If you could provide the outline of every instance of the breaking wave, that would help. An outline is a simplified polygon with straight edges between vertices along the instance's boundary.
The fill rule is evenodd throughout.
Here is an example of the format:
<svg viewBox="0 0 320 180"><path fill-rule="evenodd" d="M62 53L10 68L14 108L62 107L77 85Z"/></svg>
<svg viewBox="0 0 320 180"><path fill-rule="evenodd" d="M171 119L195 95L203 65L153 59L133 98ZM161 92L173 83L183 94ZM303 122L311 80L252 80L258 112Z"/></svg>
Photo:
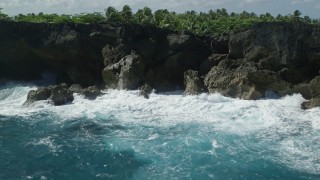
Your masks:
<svg viewBox="0 0 320 180"><path fill-rule="evenodd" d="M75 95L74 103L63 106L53 106L45 101L40 101L29 107L22 106L29 92L37 86L14 83L8 83L0 87L0 179L21 178L52 178L57 179L61 178L86 179L90 178L141 179L169 179L176 178L207 179L211 178L222 179L230 178L235 179L309 179L320 178L320 107L305 111L300 109L300 105L305 99L299 94L276 99L249 101L224 97L218 94L203 94L196 96L183 96L181 91L161 94L151 94L149 99L140 98L137 91L129 91L107 90L106 94L94 100L88 100L79 95ZM20 172L15 171L20 168Z"/></svg>

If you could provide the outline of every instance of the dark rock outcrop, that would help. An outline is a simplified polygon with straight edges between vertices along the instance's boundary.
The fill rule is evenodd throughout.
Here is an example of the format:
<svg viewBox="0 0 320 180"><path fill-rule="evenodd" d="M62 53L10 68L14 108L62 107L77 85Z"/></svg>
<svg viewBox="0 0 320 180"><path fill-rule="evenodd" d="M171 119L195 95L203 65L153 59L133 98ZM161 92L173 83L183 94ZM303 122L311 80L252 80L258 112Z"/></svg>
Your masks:
<svg viewBox="0 0 320 180"><path fill-rule="evenodd" d="M153 90L153 89L150 85L146 84L145 84L139 88L139 95L145 97L143 98L149 99L149 94L151 94Z"/></svg>
<svg viewBox="0 0 320 180"><path fill-rule="evenodd" d="M62 84L45 87L38 88L37 90L32 90L28 93L27 100L24 104L27 105L31 104L37 101L44 100L49 100L56 106L58 106L66 104L71 102L74 100L73 93L67 88L69 88L67 84L62 83Z"/></svg>
<svg viewBox="0 0 320 180"><path fill-rule="evenodd" d="M199 71L201 75L205 75L210 71L212 67L217 66L221 61L226 59L228 54L214 54L210 55L205 61L204 60L200 67L200 71Z"/></svg>
<svg viewBox="0 0 320 180"><path fill-rule="evenodd" d="M118 38L118 28L109 24L63 24L41 23L13 22L0 21L0 66L1 68L0 77L22 80L40 79L43 71L54 71L58 76L58 81L64 81L72 83L77 83L86 86L102 83L101 72L103 68L103 58L101 52L102 48L108 44L115 44Z"/></svg>
<svg viewBox="0 0 320 180"><path fill-rule="evenodd" d="M103 95L103 94L100 89L96 86L92 86L88 87L82 90L82 94L83 94L85 98L90 99L92 100L97 98L98 96Z"/></svg>
<svg viewBox="0 0 320 180"><path fill-rule="evenodd" d="M222 42L217 43L210 38L196 36L188 32L183 32L179 33L170 30L157 28L152 26L143 26L132 24L62 24L42 23L10 22L0 21L0 79L14 79L23 80L40 79L43 71L51 71L58 75L57 81L71 84L75 83L85 87L95 85L100 85L104 83L101 71L107 67L111 67L118 63L133 51L143 60L144 68L142 76L145 77L141 83L147 83L160 90L173 90L177 87L183 88L183 73L189 69L198 69L200 65L212 52L212 43L215 47ZM135 83L126 87L127 82L123 82L123 88L131 89L140 86ZM120 80L131 81L130 77L126 77L128 73L123 70L123 76ZM117 86L120 82L116 82ZM120 79L113 79L117 81Z"/></svg>
<svg viewBox="0 0 320 180"><path fill-rule="evenodd" d="M138 87L143 81L144 76L145 66L142 59L139 55L132 54L126 56L121 60L117 63L106 67L102 72L102 76L106 85L108 88L127 89L131 90L134 89L138 88Z"/></svg>
<svg viewBox="0 0 320 180"><path fill-rule="evenodd" d="M311 95L311 97L310 101L305 102L302 104L302 108L304 109L308 109L316 107L320 107L320 76L317 76L311 81L308 87Z"/></svg>
<svg viewBox="0 0 320 180"><path fill-rule="evenodd" d="M74 100L73 93L67 88L69 88L67 84L58 84L60 85L52 86L47 87L49 88L51 92L51 96L48 98L52 100L54 105L57 106L63 105L72 102Z"/></svg>
<svg viewBox="0 0 320 180"><path fill-rule="evenodd" d="M186 87L184 94L187 95L196 95L201 93L206 92L206 88L203 83L199 76L199 75L198 71L190 70L189 70L184 73L184 83Z"/></svg>
<svg viewBox="0 0 320 180"><path fill-rule="evenodd" d="M319 59L320 47L320 31L314 26L296 23L263 23L253 26L250 30L233 35L230 37L229 48L230 51L228 57L230 59L242 59L246 62L252 62L258 65L259 69L266 69L277 72L282 70L281 77L284 80L290 83L297 84L305 81L309 81L319 73L320 63Z"/></svg>
<svg viewBox="0 0 320 180"><path fill-rule="evenodd" d="M222 61L218 66L211 69L211 70L205 77L205 84L208 88L209 92L213 93L216 92L220 92L222 95L244 99L259 99L265 97L265 92L270 90L281 93L288 89L289 89L290 84L280 79L276 73L269 70L259 70L254 63L242 63L238 64L239 60L238 62L231 60Z"/></svg>
<svg viewBox="0 0 320 180"><path fill-rule="evenodd" d="M77 84L72 84L69 88L69 89L71 92L81 94L83 91L83 87L81 85Z"/></svg>
<svg viewBox="0 0 320 180"><path fill-rule="evenodd" d="M308 101L302 107L309 108L319 106L319 96L316 92L320 67L320 32L318 27L300 23L260 23L243 32L221 37L213 38L196 36L188 32L176 32L166 29L162 29L150 26L143 26L132 24L64 24L9 22L0 21L0 79L35 79L40 78L43 71L48 71L56 73L58 82L76 83L80 85L68 88L62 87L56 87L40 88L29 93L27 102L50 99L59 105L71 100L70 92L83 94L90 99L96 98L101 92L99 88L90 86L100 86L105 84L107 88L126 89L136 89L147 83L158 91L168 91L186 88L186 94L196 94L202 91L201 78L198 76L204 77L204 83L209 92L218 92L226 96L247 99L256 99L267 97L271 94L278 96L296 93L301 93ZM90 87L85 90L81 87ZM191 69L195 71L186 71Z"/></svg>
<svg viewBox="0 0 320 180"><path fill-rule="evenodd" d="M96 86L90 86L86 88L82 88L82 86L78 84L74 84L69 87L69 91L72 91L70 92L75 93L83 95L85 98L90 99L92 100L97 98L98 96L103 95L103 92L102 94L101 89Z"/></svg>
<svg viewBox="0 0 320 180"><path fill-rule="evenodd" d="M49 98L51 95L51 91L50 89L45 87L41 87L36 90L31 90L28 94L27 98L27 102L26 103L28 104L36 101L45 100L49 99Z"/></svg>
<svg viewBox="0 0 320 180"><path fill-rule="evenodd" d="M199 69L200 65L211 53L209 39L202 37L198 37L192 34L184 32L178 33L163 29L158 29L153 27L125 26L122 29L119 44L115 46L108 45L103 49L104 63L106 66L104 70L104 76L109 78L108 82L106 82L107 87L118 88L118 82L111 84L109 82L120 80L115 74L120 74L117 65L122 59L133 52L135 54L140 56L143 61L144 67L144 71L141 77L142 83L147 83L159 91L165 91L174 90L178 87L183 88L183 73L189 69Z"/></svg>
<svg viewBox="0 0 320 180"><path fill-rule="evenodd" d="M212 55L211 59L215 59L209 63L207 59L204 63L205 66L213 66L207 75L205 75L205 84L208 88L210 92L219 92L223 95L245 99L257 99L267 97L268 92L272 92L282 96L295 93L301 93L304 98L308 99L312 98L305 107L312 107L317 106L317 96L311 92L314 82L313 78L318 75L320 67L320 31L313 26L303 24L287 23L261 23L244 32L238 33L230 36L229 47L229 53L227 57L219 58L215 55ZM204 73L207 69L201 68ZM218 65L213 62L219 62Z"/></svg>

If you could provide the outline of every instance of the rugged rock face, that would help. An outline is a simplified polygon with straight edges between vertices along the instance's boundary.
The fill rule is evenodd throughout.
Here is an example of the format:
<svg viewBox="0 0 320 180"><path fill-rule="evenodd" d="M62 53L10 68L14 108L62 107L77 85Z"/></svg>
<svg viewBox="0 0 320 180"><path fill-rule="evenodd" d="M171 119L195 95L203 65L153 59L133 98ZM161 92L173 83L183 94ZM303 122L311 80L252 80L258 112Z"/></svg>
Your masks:
<svg viewBox="0 0 320 180"><path fill-rule="evenodd" d="M186 87L184 94L187 95L196 95L201 93L206 92L206 88L203 83L199 76L199 75L198 71L190 70L189 70L184 73L184 83Z"/></svg>
<svg viewBox="0 0 320 180"><path fill-rule="evenodd" d="M84 98L90 99L92 100L97 98L98 96L103 95L103 94L100 89L96 86L92 86L88 87L82 90L82 94L86 97Z"/></svg>
<svg viewBox="0 0 320 180"><path fill-rule="evenodd" d="M275 72L268 70L259 70L257 66L253 63L244 63L240 60L236 61L230 60L224 60L217 66L213 67L209 73L205 77L205 84L208 88L209 92L220 92L222 95L244 99L254 99L254 100L262 98L265 96L265 92L270 91L274 91L280 94L285 94L285 90L289 89L290 84L282 80Z"/></svg>
<svg viewBox="0 0 320 180"><path fill-rule="evenodd" d="M318 75L320 68L320 31L315 27L303 24L283 23L261 23L244 32L230 36L229 47L229 54L225 57L215 55L210 57L213 67L205 77L205 84L211 93L217 91L227 96L245 99L258 99L266 96L266 93L271 91L282 96L294 93L301 93L306 99L313 98L309 103L316 104L316 96L312 94L310 86L315 83L309 83L314 77ZM215 62L220 62L217 66ZM206 64L209 64L207 59Z"/></svg>
<svg viewBox="0 0 320 180"><path fill-rule="evenodd" d="M71 84L79 84L85 87L93 85L99 85L104 83L101 73L104 68L113 66L121 60L133 52L143 60L144 67L141 75L143 82L147 82L151 85L160 89L165 90L175 89L178 85L183 89L183 72L189 69L197 69L200 65L212 52L210 38L199 37L186 32L179 33L150 26L142 26L131 24L124 25L110 24L64 24L9 22L0 21L0 79L17 79L22 80L39 79L43 71L52 71L58 75L58 82L65 82ZM122 72L123 77L119 81L125 80L132 81L127 73L132 69ZM129 89L136 88L139 86L133 84L126 87L127 82L123 82L120 88ZM168 84L167 88L162 88L164 84ZM108 85L110 82L104 82ZM216 45L220 43L212 43Z"/></svg>
<svg viewBox="0 0 320 180"><path fill-rule="evenodd" d="M290 83L297 84L305 81L309 81L319 73L320 63L320 32L318 28L313 26L296 23L262 23L253 27L247 31L230 36L228 59L242 59L246 62L252 62L258 65L259 69L267 69L276 72L282 71L281 74L281 78Z"/></svg>
<svg viewBox="0 0 320 180"><path fill-rule="evenodd" d="M108 24L95 25L75 24L26 23L6 22L0 21L0 65L1 69L0 77L6 78L23 80L36 79L40 78L43 71L45 70L57 73L59 81L78 83L85 86L97 84L102 82L101 73L103 65L101 50L107 44L116 43L118 35L118 28Z"/></svg>
<svg viewBox="0 0 320 180"><path fill-rule="evenodd" d="M143 82L143 75L145 70L145 66L141 57L137 55L133 54L132 55L128 55L126 56L117 63L106 67L102 72L102 76L108 88L127 89L131 90L133 89L137 89L139 85Z"/></svg>
<svg viewBox="0 0 320 180"><path fill-rule="evenodd" d="M43 87L36 90L33 90L28 93L27 100L24 104L27 105L34 103L36 101L45 100L49 100L56 106L64 105L64 104L72 102L74 100L73 93L67 88L69 88L67 84L62 83L62 84L47 87Z"/></svg>
<svg viewBox="0 0 320 180"><path fill-rule="evenodd" d="M28 105L29 105L37 101L44 100L49 100L53 105L57 106L64 105L73 101L74 99L73 93L83 94L85 98L90 99L95 99L99 96L103 94L100 89L96 86L91 86L86 88L82 88L79 84L74 84L69 87L66 83L62 83L58 85L53 85L46 87L41 87L36 90L31 90L28 94L26 102L23 104Z"/></svg>
<svg viewBox="0 0 320 180"><path fill-rule="evenodd" d="M78 84L74 84L69 87L69 91L73 92L71 93L75 93L79 94L84 95L85 98L90 99L92 100L97 98L99 96L104 94L102 93L100 88L96 86L90 86L86 88L82 88L82 86Z"/></svg>
<svg viewBox="0 0 320 180"><path fill-rule="evenodd" d="M317 76L311 81L308 87L312 97L310 101L305 102L302 104L302 108L307 109L309 109L315 107L320 107L320 76Z"/></svg>
<svg viewBox="0 0 320 180"><path fill-rule="evenodd" d="M119 61L123 61L122 58L133 53L134 54L139 56L144 66L143 73L139 74L139 78L140 83L147 83L159 91L163 91L174 90L178 87L183 88L183 73L189 69L198 69L203 61L212 53L212 49L210 47L210 39L189 34L185 32L177 33L163 29L159 29L152 27L130 26L124 26L121 32L120 42L121 43L115 46L107 45L103 50L104 63L106 67L103 72L104 81L108 87L124 89L131 89L125 86L126 81L121 88L118 83L115 84L109 83L115 81L121 81L116 74L121 72L117 70ZM131 88L138 88L137 83Z"/></svg>
<svg viewBox="0 0 320 180"><path fill-rule="evenodd" d="M69 89L71 92L81 94L83 91L83 89L81 85L77 84L74 84L70 86Z"/></svg>
<svg viewBox="0 0 320 180"><path fill-rule="evenodd" d="M228 54L214 54L210 55L206 60L204 60L200 67L200 73L201 75L205 75L210 71L212 67L217 66L221 61L226 59Z"/></svg>
<svg viewBox="0 0 320 180"><path fill-rule="evenodd" d="M201 37L185 32L174 32L169 30L131 24L124 25L106 24L41 24L6 22L0 21L0 79L38 79L43 71L52 71L58 75L58 82L76 83L80 86L75 86L65 91L62 89L58 90L53 94L52 88L43 88L29 93L30 102L49 98L57 102L56 104L63 104L64 94L70 91L84 94L88 98L93 99L100 94L99 88L92 87L85 89L81 88L96 85L105 85L109 88L126 89L136 89L147 83L158 91L167 91L186 88L186 94L196 94L207 88L209 92L219 92L223 95L245 99L256 99L268 97L270 93L281 96L294 93L301 93L305 99L311 99L308 103L304 103L303 107L308 108L319 106L319 98L316 92L320 67L320 32L319 27L297 23L259 23L246 31L229 36L215 38ZM203 76L205 87L204 89L201 84Z"/></svg>
<svg viewBox="0 0 320 180"><path fill-rule="evenodd" d="M51 90L51 96L49 97L53 102L54 105L57 106L63 105L72 102L74 100L73 93L68 89L68 85L66 84L59 84L61 85L53 86L49 87L50 92Z"/></svg>
<svg viewBox="0 0 320 180"><path fill-rule="evenodd" d="M153 90L153 89L150 85L146 84L145 84L139 88L139 95L145 97L143 98L149 99L149 94L151 94Z"/></svg>
<svg viewBox="0 0 320 180"><path fill-rule="evenodd" d="M45 87L42 87L36 90L31 90L28 94L27 98L27 102L25 103L29 104L36 101L45 100L49 99L49 98L51 95L51 91L50 89Z"/></svg>

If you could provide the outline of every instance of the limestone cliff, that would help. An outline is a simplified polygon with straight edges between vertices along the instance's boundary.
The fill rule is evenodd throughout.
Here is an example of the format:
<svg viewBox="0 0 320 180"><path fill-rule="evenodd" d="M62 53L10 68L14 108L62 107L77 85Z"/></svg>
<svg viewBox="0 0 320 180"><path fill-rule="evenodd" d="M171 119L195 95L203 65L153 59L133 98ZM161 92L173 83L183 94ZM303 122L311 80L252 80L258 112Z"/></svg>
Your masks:
<svg viewBox="0 0 320 180"><path fill-rule="evenodd" d="M205 89L211 92L219 92L223 95L245 99L256 99L267 97L271 92L280 96L295 93L300 93L307 99L312 99L303 106L307 108L319 106L317 89L320 66L320 34L319 27L297 23L262 23L255 25L246 31L224 37L214 38L197 36L187 32L176 32L149 26L109 24L43 24L7 22L0 22L0 79L11 79L28 80L40 78L42 71L50 71L57 74L58 82L76 83L86 87L92 85L105 85L109 88L128 89L136 89L146 84L160 91L166 91L185 88L187 85L187 91L193 91L199 89ZM188 72L198 75L191 80ZM185 94L194 94L197 92L186 92Z"/></svg>

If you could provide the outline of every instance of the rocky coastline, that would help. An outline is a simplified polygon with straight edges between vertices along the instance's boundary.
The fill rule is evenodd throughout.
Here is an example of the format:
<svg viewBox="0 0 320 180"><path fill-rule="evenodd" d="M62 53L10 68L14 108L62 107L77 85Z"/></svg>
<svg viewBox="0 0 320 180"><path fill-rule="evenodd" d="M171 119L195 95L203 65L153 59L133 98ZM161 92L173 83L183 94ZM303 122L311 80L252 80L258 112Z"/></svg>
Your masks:
<svg viewBox="0 0 320 180"><path fill-rule="evenodd" d="M24 80L26 81L39 79L44 71L48 71L57 75L56 84L48 87L43 87L29 93L26 105L38 100L49 99L55 105L62 105L73 100L73 93L79 93L90 99L94 99L101 94L100 89L107 88L135 90L139 88L142 96L148 98L148 94L154 89L158 92L177 90L185 90L185 95L193 95L205 92L211 93L218 92L225 96L250 100L265 98L271 94L280 97L296 93L300 93L307 101L302 104L302 108L307 109L320 106L320 31L317 27L300 23L258 23L246 31L226 36L213 38L197 36L187 31L179 32L148 26L143 26L132 24L68 24L29 23L0 21L0 79Z"/></svg>

